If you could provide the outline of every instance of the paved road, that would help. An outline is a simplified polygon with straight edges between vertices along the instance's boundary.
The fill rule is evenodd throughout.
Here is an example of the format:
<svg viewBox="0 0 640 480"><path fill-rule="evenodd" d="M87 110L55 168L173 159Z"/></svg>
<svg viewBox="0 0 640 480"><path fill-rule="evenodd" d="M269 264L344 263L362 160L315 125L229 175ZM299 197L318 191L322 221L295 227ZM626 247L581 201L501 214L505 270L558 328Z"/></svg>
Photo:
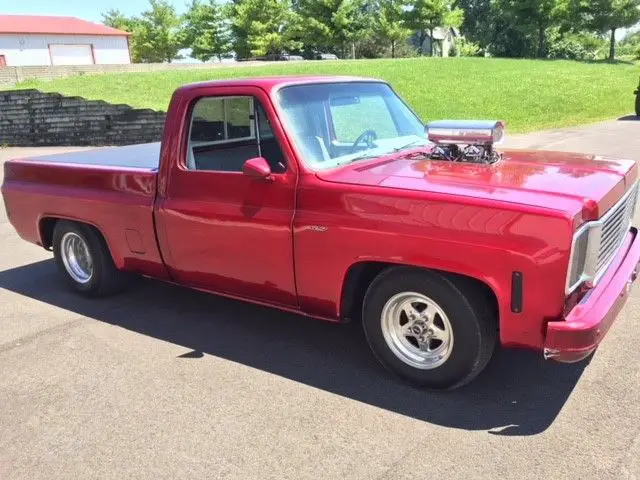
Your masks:
<svg viewBox="0 0 640 480"><path fill-rule="evenodd" d="M393 380L371 359L358 325L335 326L149 281L127 294L110 300L87 301L69 293L60 282L48 253L17 239L1 209L0 228L0 479L108 478L119 479L200 478L269 479L401 479L406 478L639 479L640 471L640 288L636 292L597 354L587 363L569 366L543 362L537 354L499 350L485 373L472 385L450 394L435 394L412 389ZM564 148L640 157L640 122L612 122L592 127L511 138L513 145ZM0 150L1 159L28 153L18 149Z"/></svg>

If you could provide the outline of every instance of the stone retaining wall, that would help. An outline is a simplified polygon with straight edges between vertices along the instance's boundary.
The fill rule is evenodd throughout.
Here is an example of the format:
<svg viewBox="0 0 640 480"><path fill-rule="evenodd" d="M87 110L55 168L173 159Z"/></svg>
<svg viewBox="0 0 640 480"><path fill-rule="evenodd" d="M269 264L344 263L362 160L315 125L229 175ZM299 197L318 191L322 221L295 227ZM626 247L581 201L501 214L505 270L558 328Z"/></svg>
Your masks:
<svg viewBox="0 0 640 480"><path fill-rule="evenodd" d="M127 105L115 105L102 101L89 100L79 97L68 97L55 93L44 93L37 90L15 90L11 91L0 91L0 145L15 146L89 146L124 145L160 141L164 124L165 113L147 109L135 109Z"/></svg>
<svg viewBox="0 0 640 480"><path fill-rule="evenodd" d="M262 64L266 62L249 61L249 62L212 63L202 64L133 64L111 65L51 66L17 66L0 68L0 86L8 87L27 80L50 80L73 76L112 73L141 72L149 72L179 70L213 70L221 68L240 66L253 66Z"/></svg>

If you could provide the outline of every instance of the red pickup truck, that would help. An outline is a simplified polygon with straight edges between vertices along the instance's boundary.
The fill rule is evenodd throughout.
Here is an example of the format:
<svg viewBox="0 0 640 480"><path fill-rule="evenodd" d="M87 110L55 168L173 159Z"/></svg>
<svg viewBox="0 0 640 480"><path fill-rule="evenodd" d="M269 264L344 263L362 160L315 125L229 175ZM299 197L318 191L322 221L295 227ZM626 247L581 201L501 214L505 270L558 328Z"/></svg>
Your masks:
<svg viewBox="0 0 640 480"><path fill-rule="evenodd" d="M197 83L177 89L171 101L162 143L20 159L6 162L2 191L10 221L22 238L52 251L61 273L76 292L91 296L115 293L125 287L132 276L145 276L335 322L361 319L372 351L386 368L405 380L424 387L448 389L468 383L486 366L498 341L504 346L537 349L547 358L565 362L580 361L594 351L624 305L640 262L640 240L631 225L638 193L638 169L634 161L565 153L501 150L494 145L503 135L501 122L436 122L426 127L386 82L369 79L334 77L283 77Z"/></svg>

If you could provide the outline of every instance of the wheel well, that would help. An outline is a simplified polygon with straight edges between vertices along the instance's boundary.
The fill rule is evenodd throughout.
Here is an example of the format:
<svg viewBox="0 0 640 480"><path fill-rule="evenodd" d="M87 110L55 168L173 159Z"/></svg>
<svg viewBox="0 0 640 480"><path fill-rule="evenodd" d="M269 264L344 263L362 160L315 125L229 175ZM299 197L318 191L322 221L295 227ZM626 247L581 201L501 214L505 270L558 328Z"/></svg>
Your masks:
<svg viewBox="0 0 640 480"><path fill-rule="evenodd" d="M346 275L342 291L341 306L340 304L341 320L346 321L360 317L361 309L365 294L372 281L384 270L392 266L392 264L380 262L363 262L352 265L349 269Z"/></svg>
<svg viewBox="0 0 640 480"><path fill-rule="evenodd" d="M53 238L53 234L56 224L59 219L55 218L48 217L46 218L42 218L39 223L39 232L43 247L48 250L52 248Z"/></svg>
<svg viewBox="0 0 640 480"><path fill-rule="evenodd" d="M39 227L40 237L42 241L43 247L49 250L53 247L53 234L58 221L66 221L64 218L46 217L40 220ZM68 220L68 221L92 230L96 233L105 244L108 251L110 250L103 234L98 228L93 225L83 222L72 220Z"/></svg>
<svg viewBox="0 0 640 480"><path fill-rule="evenodd" d="M489 312L496 323L496 328L499 328L499 306L497 296L491 287L484 282L476 278L458 274L435 270L439 273L445 276L461 290L472 297L472 300L476 300L478 302L486 302L489 308Z"/></svg>
<svg viewBox="0 0 640 480"><path fill-rule="evenodd" d="M361 262L351 266L346 275L342 291L341 306L341 320L347 321L361 317L361 309L366 292L370 285L377 276L388 268L406 266L381 262ZM486 301L498 327L499 309L498 300L492 288L484 282L475 278L440 270L419 268L419 269L434 271L446 277L460 289L465 292L473 293L477 299Z"/></svg>

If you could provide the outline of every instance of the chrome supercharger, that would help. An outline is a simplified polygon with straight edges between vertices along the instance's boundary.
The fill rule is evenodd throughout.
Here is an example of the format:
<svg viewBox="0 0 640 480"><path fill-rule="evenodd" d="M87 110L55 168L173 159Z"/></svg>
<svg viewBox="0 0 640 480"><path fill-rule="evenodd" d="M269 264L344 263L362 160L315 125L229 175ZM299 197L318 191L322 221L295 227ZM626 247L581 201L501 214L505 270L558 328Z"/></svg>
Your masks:
<svg viewBox="0 0 640 480"><path fill-rule="evenodd" d="M428 139L436 145L430 156L433 160L443 160L455 162L463 162L485 164L491 164L501 160L501 154L495 150L494 146L502 142L505 134L505 123L501 121L450 120L432 122L426 125L425 129Z"/></svg>

